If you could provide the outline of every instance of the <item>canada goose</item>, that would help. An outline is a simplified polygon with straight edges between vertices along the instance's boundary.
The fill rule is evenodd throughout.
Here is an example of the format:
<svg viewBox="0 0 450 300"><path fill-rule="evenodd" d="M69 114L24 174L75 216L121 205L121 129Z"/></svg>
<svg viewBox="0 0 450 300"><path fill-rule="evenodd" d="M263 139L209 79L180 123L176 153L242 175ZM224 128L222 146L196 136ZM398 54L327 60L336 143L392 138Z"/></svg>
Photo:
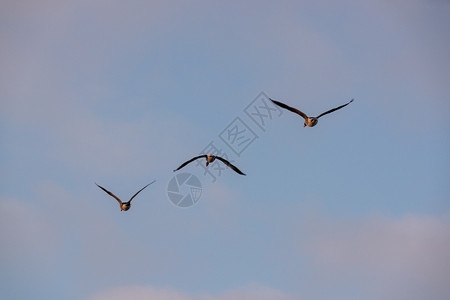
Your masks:
<svg viewBox="0 0 450 300"><path fill-rule="evenodd" d="M206 155L200 155L193 158L187 161L182 164L176 169L174 171L180 170L182 168L191 162L197 159L202 158L206 158L206 166L207 166L211 163L216 159L217 159L223 162L224 163L229 167L239 174L244 175L246 175L235 166L225 159L221 157L212 155L208 155L204 154Z"/></svg>
<svg viewBox="0 0 450 300"><path fill-rule="evenodd" d="M277 105L290 111L298 114L304 118L305 119L304 126L312 127L316 125L317 124L320 117L340 109L346 106L355 100L353 99L352 99L347 103L338 107L334 108L323 113L316 117L309 117L301 111L297 109L275 100L269 98L271 101Z"/></svg>
<svg viewBox="0 0 450 300"><path fill-rule="evenodd" d="M101 186L96 183L95 184L104 191L108 194L114 198L119 202L121 211L126 211L130 209L131 203L131 202L133 199L135 197L143 190L151 184L155 182L157 180L155 180L153 181L142 188L132 196L128 202L123 202L116 196L111 192L107 190Z"/></svg>

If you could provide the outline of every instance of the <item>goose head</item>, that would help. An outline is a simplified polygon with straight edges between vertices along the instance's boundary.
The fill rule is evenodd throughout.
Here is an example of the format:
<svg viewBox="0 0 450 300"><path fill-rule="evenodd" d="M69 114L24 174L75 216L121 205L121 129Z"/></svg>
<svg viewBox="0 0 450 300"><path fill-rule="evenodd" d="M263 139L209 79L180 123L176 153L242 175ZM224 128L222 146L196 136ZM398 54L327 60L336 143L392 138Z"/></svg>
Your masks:
<svg viewBox="0 0 450 300"><path fill-rule="evenodd" d="M313 127L318 123L318 119L314 117L309 117L305 120L304 127L308 126L309 127Z"/></svg>
<svg viewBox="0 0 450 300"><path fill-rule="evenodd" d="M126 203L122 203L121 206L121 211L126 211L130 209L131 205L129 202L124 202Z"/></svg>
<svg viewBox="0 0 450 300"><path fill-rule="evenodd" d="M207 155L206 158L206 166L207 166L215 160L215 156L213 155Z"/></svg>

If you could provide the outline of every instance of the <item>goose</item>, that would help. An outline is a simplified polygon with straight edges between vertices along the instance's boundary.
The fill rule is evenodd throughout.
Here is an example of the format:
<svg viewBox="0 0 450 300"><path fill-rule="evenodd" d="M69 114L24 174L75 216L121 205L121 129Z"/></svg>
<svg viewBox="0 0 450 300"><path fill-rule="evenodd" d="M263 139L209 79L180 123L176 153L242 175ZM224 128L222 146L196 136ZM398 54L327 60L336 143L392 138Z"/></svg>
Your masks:
<svg viewBox="0 0 450 300"><path fill-rule="evenodd" d="M206 167L216 159L220 160L221 161L236 172L241 175L246 175L235 166L225 159L221 157L213 155L208 155L204 154L206 155L201 155L194 157L180 165L177 169L174 170L174 172L179 170L188 164L197 159L202 158L206 158Z"/></svg>
<svg viewBox="0 0 450 300"><path fill-rule="evenodd" d="M130 209L131 205L131 201L143 190L150 185L156 181L155 179L154 181L153 181L142 188L132 196L128 202L123 202L116 196L111 192L96 183L95 184L101 189L114 198L119 202L121 211L126 211Z"/></svg>
<svg viewBox="0 0 450 300"><path fill-rule="evenodd" d="M327 111L321 114L316 117L309 117L301 111L297 109L275 100L269 98L273 103L279 106L292 112L296 113L301 116L305 119L304 126L313 127L318 123L318 119L323 116L330 113L340 109L346 106L355 100L353 99L352 99L347 103Z"/></svg>

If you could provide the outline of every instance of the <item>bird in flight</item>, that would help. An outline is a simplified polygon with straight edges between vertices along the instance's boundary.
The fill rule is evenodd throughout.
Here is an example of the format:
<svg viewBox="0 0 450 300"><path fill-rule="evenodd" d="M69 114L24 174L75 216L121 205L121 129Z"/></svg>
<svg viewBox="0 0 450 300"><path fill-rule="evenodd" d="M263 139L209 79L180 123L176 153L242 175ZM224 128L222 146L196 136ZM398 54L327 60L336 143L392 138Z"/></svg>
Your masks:
<svg viewBox="0 0 450 300"><path fill-rule="evenodd" d="M206 158L206 167L216 159L220 160L221 161L229 167L239 174L244 175L246 175L235 166L225 159L221 157L212 155L208 155L204 154L206 155L201 155L194 157L191 159L187 161L182 164L176 169L173 171L177 171L179 170L188 164L197 159L202 158Z"/></svg>
<svg viewBox="0 0 450 300"><path fill-rule="evenodd" d="M95 184L104 191L108 194L114 198L119 202L121 211L126 211L130 209L131 205L131 201L143 190L150 185L156 181L155 179L154 181L153 181L142 188L132 196L128 202L123 202L115 195L111 192L107 190L101 186L96 183Z"/></svg>
<svg viewBox="0 0 450 300"><path fill-rule="evenodd" d="M316 117L309 117L304 113L301 111L297 109L275 100L269 98L273 103L281 107L297 114L301 116L305 119L304 126L313 127L318 123L318 119L323 116L330 113L340 109L346 106L355 100L353 99L352 99L347 103L338 107L332 109L325 112L321 114Z"/></svg>

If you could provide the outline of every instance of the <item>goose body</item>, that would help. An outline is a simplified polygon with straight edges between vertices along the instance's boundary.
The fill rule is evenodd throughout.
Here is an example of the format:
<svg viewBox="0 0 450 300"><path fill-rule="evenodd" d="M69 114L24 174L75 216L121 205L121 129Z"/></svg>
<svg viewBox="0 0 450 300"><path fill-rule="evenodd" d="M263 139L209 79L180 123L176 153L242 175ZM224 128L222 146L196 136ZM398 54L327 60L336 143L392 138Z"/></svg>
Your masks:
<svg viewBox="0 0 450 300"><path fill-rule="evenodd" d="M236 172L241 175L246 175L235 166L225 159L221 157L213 155L207 154L209 155L204 154L206 155L201 155L194 157L191 159L183 163L176 169L173 171L177 171L179 170L188 164L200 158L205 158L206 160L206 167L211 163L215 161L215 159L217 159L221 161L226 165L232 169Z"/></svg>
<svg viewBox="0 0 450 300"><path fill-rule="evenodd" d="M269 98L273 103L281 107L297 114L303 117L305 121L304 122L304 127L308 126L309 127L313 127L318 124L318 119L323 116L330 113L340 109L346 106L355 100L351 99L348 103L345 104L329 110L321 114L316 117L309 117L304 113L301 111L297 109L280 102Z"/></svg>
<svg viewBox="0 0 450 300"><path fill-rule="evenodd" d="M131 197L129 201L125 202L123 202L115 195L111 192L96 183L95 184L101 189L111 196L117 200L120 206L121 211L126 211L130 209L131 205L131 201L143 190L150 185L156 181L155 179L154 181L153 181L142 188Z"/></svg>

